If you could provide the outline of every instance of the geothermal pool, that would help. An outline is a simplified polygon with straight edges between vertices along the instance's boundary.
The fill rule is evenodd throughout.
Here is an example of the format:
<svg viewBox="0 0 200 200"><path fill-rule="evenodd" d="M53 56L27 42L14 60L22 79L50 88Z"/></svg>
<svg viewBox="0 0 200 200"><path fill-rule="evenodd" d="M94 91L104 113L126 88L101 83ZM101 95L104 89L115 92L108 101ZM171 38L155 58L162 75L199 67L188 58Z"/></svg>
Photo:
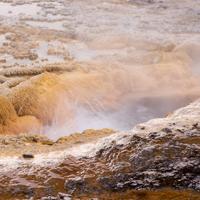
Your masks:
<svg viewBox="0 0 200 200"><path fill-rule="evenodd" d="M3 85L2 92L8 93L17 86L33 76L53 67L57 69L72 65L79 69L74 69L72 75L68 74L62 75L62 84L69 85L69 91L62 91L56 105L43 105L54 113L48 123L42 123L46 120L41 118L43 129L37 132L45 133L51 138L55 139L65 135L91 128L99 129L107 127L119 130L129 130L139 123L158 117L166 116L178 108L188 104L198 97L199 85L199 76L197 70L199 61L198 57L199 51L198 43L199 39L198 31L199 25L198 3L191 1L184 1L180 10L179 3L168 1L143 2L137 1L90 1L49 1L18 2L19 1L2 1L0 5L1 29L0 41L1 49L0 53L1 71ZM19 115L33 115L38 117L38 113L24 112ZM61 120L62 116L66 118Z"/></svg>
<svg viewBox="0 0 200 200"><path fill-rule="evenodd" d="M70 192L77 183L75 199L80 191L89 192L84 198L94 197L92 187L97 191L102 191L103 199L111 199L113 194L115 199L119 199L119 195L123 195L126 200L133 194L133 199L157 198L168 199L181 194L186 200L189 194L192 199L199 199L199 194L186 189L193 189L198 192L199 177L195 165L198 169L199 135L198 118L199 102L192 103L200 97L200 22L200 2L193 0L174 1L170 0L105 0L58 0L1 0L0 5L0 141L0 197L11 199L16 195L18 199L38 199L43 196L56 194L60 192ZM149 163L153 157L159 165L149 164L152 168L145 169L141 172L140 163ZM170 162L175 169L178 165L178 171L167 173L165 168ZM146 193L147 188L165 188L163 191ZM132 194L132 189L145 189L145 195L137 192ZM175 184L176 189L181 189L180 193L173 190ZM134 170L141 173L137 177ZM24 154L32 159L23 158ZM121 194L121 189L127 191ZM174 153L169 159L170 152ZM158 170L155 166L162 166ZM187 172L178 174L182 170ZM173 189L166 190L167 186ZM171 176L173 181L167 179ZM141 177L145 177L145 183Z"/></svg>

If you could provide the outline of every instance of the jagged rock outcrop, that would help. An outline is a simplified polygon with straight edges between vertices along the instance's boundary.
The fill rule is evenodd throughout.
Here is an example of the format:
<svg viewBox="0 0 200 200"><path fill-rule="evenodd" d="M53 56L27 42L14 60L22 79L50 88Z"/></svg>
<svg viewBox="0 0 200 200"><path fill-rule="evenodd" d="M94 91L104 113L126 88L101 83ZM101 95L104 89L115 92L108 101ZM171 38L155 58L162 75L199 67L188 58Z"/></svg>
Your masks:
<svg viewBox="0 0 200 200"><path fill-rule="evenodd" d="M76 193L85 193L105 190L108 191L117 191L131 189L147 189L169 187L183 189L183 188L188 189L200 190L200 134L199 107L200 101L197 101L192 104L175 112L174 114L164 119L156 119L144 124L139 125L129 133L118 134L105 141L92 159L85 159L84 162L88 168L80 167L81 174L85 174L83 176L67 179L65 183L65 187L68 192Z"/></svg>
<svg viewBox="0 0 200 200"><path fill-rule="evenodd" d="M1 181L6 180L3 185L1 184L0 194L3 195L8 192L12 191L11 195L33 196L36 198L47 196L56 197L57 192L62 192L70 194L74 197L83 195L96 196L103 194L125 192L141 189L145 190L167 188L179 189L183 190L187 189L200 190L200 122L199 118L200 112L200 99L184 108L178 110L166 118L152 120L146 123L138 125L132 130L128 132L119 132L103 138L95 142L82 143L74 148L64 149L65 141L53 143L58 151L35 156L29 161L24 160L20 161L16 161L17 170L7 167L5 171L9 171L9 177L5 174L1 174ZM10 183L14 180L18 182L14 189ZM59 145L62 145L62 151L59 151Z"/></svg>

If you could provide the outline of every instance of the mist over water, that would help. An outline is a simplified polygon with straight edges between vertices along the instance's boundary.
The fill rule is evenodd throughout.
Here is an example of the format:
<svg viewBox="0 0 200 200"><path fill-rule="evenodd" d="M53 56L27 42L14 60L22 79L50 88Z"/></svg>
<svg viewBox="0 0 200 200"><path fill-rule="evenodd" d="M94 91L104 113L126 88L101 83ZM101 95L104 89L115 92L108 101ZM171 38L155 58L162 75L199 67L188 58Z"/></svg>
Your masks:
<svg viewBox="0 0 200 200"><path fill-rule="evenodd" d="M66 121L62 123L55 118L52 123L44 128L44 132L52 139L56 139L60 137L65 136L77 132L81 132L87 129L94 129L111 128L117 130L123 131L132 129L136 124L140 123L145 122L151 119L161 117L165 117L176 109L186 105L194 100L198 96L192 96L188 97L187 95L180 97L166 97L144 98L139 101L135 102L133 98L133 100L127 100L122 103L124 104L119 105L119 109L115 110L99 111L92 111L89 109L82 107L77 107L73 110L75 110L74 115L72 119L66 119ZM65 112L65 109L62 105L62 112ZM54 114L59 116L59 113Z"/></svg>
<svg viewBox="0 0 200 200"><path fill-rule="evenodd" d="M102 60L97 61L97 67L86 73L76 75L72 78L64 77L63 81L66 85L70 85L70 91L61 97L61 103L58 102L54 117L53 122L44 128L44 131L50 138L55 139L76 132L81 132L87 129L92 129L111 128L117 130L131 130L136 124L144 122L154 118L165 117L178 108L185 106L199 97L200 85L199 74L195 72L198 61L198 49L192 53L187 46L184 48L178 48L170 52L161 51L162 57L158 63L152 64L151 60L154 60L157 55L149 53L152 57L149 61L149 56L145 64L136 64L133 62L128 65L124 63L124 59L119 61L121 66L114 64L113 58L108 61L112 64L108 65ZM71 112L69 116L69 107ZM142 58L144 53L141 53ZM142 60L145 62L145 58Z"/></svg>
<svg viewBox="0 0 200 200"><path fill-rule="evenodd" d="M67 91L60 92L58 100L54 95L44 96L39 105L33 102L36 111L32 113L40 120L43 125L41 132L54 139L76 132L80 132L89 128L111 128L119 130L129 130L139 123L158 117L164 117L178 108L188 104L199 97L200 85L199 72L200 54L200 39L198 34L200 29L198 3L194 0L185 0L181 3L173 1L143 1L133 0L129 1L113 0L103 1L99 0L91 1L48 1L41 2L37 0L22 3L15 1L4 1L0 3L1 19L2 24L6 24L8 28L2 27L2 35L0 35L0 43L2 50L1 55L11 74L10 80L14 82L13 73L20 77L25 67L20 65L31 66L28 78L35 75L34 71L37 66L40 70L47 64L52 64L59 67L64 66L73 61L75 66L80 66L81 70L78 69L72 72L60 74L58 78L62 83L57 89L67 86ZM27 110L19 116L33 114ZM39 92L48 91L50 86L45 87ZM20 68L20 72L15 69L14 64ZM9 46L2 46L5 42Z"/></svg>

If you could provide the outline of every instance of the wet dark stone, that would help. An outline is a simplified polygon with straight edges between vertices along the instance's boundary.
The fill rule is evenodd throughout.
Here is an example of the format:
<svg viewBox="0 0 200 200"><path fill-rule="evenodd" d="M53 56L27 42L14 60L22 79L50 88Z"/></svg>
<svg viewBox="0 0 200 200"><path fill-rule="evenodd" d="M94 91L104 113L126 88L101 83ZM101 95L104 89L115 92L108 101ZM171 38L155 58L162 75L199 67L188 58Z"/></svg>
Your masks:
<svg viewBox="0 0 200 200"><path fill-rule="evenodd" d="M172 133L172 130L171 129L166 127L167 128L162 128L164 129L160 130L166 133Z"/></svg>
<svg viewBox="0 0 200 200"><path fill-rule="evenodd" d="M72 196L68 194L62 193L58 193L57 198L59 200L71 200L72 198Z"/></svg>
<svg viewBox="0 0 200 200"><path fill-rule="evenodd" d="M85 185L86 187L84 179L81 177L77 177L75 178L69 179L65 181L65 186L64 184L65 189L71 193L75 192L77 190L84 191L85 189Z"/></svg>
<svg viewBox="0 0 200 200"><path fill-rule="evenodd" d="M149 134L149 138L154 139L158 136L158 133L157 132L153 132Z"/></svg>
<svg viewBox="0 0 200 200"><path fill-rule="evenodd" d="M34 155L32 154L24 154L21 156L25 159L33 159L34 157Z"/></svg>

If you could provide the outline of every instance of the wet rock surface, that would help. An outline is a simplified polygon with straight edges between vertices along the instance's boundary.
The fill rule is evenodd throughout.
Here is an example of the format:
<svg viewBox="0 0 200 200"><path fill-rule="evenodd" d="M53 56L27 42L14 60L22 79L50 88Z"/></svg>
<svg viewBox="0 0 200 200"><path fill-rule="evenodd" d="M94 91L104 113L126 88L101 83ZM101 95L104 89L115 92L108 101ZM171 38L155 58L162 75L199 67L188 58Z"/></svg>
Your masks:
<svg viewBox="0 0 200 200"><path fill-rule="evenodd" d="M58 154L62 155L62 151L56 151L57 157L52 157L50 154L44 154L44 161L49 157L49 163L43 163L42 158L33 158L30 166L29 162L23 162L13 171L7 168L1 175L1 188L0 195L8 194L16 196L20 198L25 197L33 198L54 199L65 198L65 192L68 198L75 198L87 196L92 198L103 194L118 193L125 193L131 190L156 190L164 188L171 188L183 191L189 189L196 191L200 191L200 141L199 102L198 101L190 105L175 112L167 118L152 120L146 123L136 126L132 131L117 133L101 139L93 146L90 143L85 153L77 154L71 150L59 158ZM58 160L53 163L54 158ZM81 145L76 148L81 149Z"/></svg>
<svg viewBox="0 0 200 200"><path fill-rule="evenodd" d="M158 137L154 139L148 136L144 138L138 135L131 136L129 144L121 145L114 144L107 149L103 149L98 152L93 161L98 166L96 163L104 163L104 173L95 173L102 170L94 167L89 167L94 173L95 181L98 187L95 187L95 184L89 179L93 179L91 173L89 178L78 178L67 180L65 183L65 187L68 191L81 193L82 192L91 192L101 190L116 191L130 189L155 188L168 187L172 187L180 189L187 188L199 190L200 184L199 178L200 174L200 156L199 141L196 141L194 144L189 142L192 138L185 136L185 143L181 142L181 138L178 138L176 132L169 134L171 135L160 136L161 132L157 132ZM195 129L197 136L196 136L199 140L199 130ZM194 131L194 129L192 128L187 131Z"/></svg>

